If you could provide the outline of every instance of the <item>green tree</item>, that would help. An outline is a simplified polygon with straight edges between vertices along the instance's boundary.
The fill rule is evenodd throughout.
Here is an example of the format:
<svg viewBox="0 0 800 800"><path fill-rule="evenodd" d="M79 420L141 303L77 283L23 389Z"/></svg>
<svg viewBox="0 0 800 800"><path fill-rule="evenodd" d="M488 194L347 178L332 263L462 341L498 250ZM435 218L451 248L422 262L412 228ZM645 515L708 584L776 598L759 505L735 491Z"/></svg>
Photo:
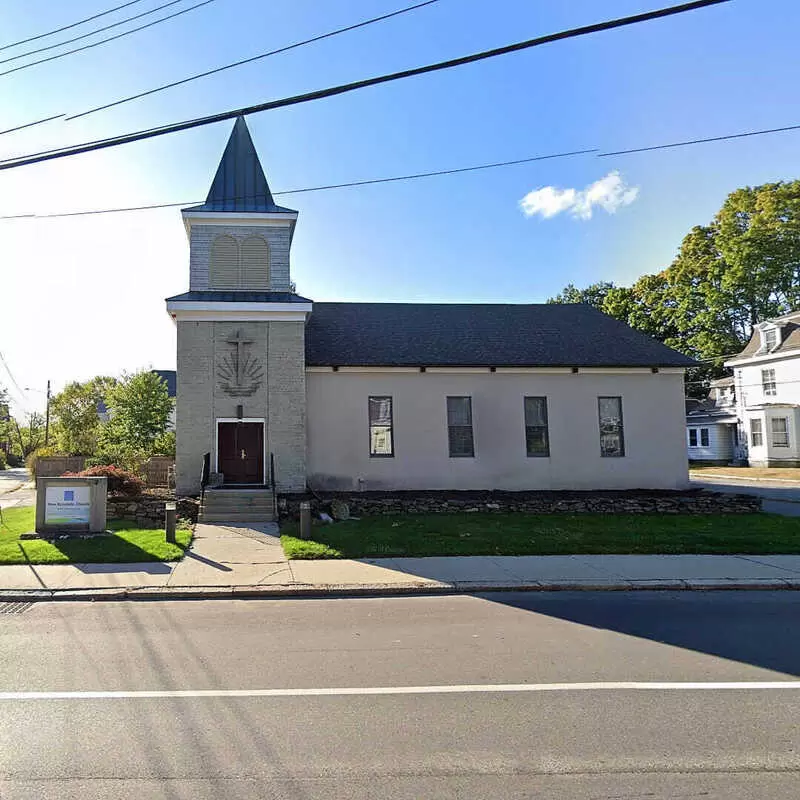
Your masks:
<svg viewBox="0 0 800 800"><path fill-rule="evenodd" d="M614 283L602 281L581 289L577 288L574 284L570 283L557 295L546 302L553 304L563 304L584 303L598 308L602 308L603 302L608 293L615 288Z"/></svg>
<svg viewBox="0 0 800 800"><path fill-rule="evenodd" d="M24 424L20 425L19 420L12 418L14 451L24 460L32 453L44 445L45 437L45 418L41 413L33 412L28 414Z"/></svg>
<svg viewBox="0 0 800 800"><path fill-rule="evenodd" d="M166 433L173 401L169 396L166 382L151 370L143 370L133 374L124 374L121 379L109 388L106 399L110 418L101 428L100 443L103 452L130 461L146 458L153 454L156 440Z"/></svg>
<svg viewBox="0 0 800 800"><path fill-rule="evenodd" d="M84 383L76 382L70 383L51 400L51 420L55 422L56 432L55 440L58 450L73 455L93 455L97 452L102 423L99 413L101 403L105 404L110 390L117 383L114 378L100 376Z"/></svg>

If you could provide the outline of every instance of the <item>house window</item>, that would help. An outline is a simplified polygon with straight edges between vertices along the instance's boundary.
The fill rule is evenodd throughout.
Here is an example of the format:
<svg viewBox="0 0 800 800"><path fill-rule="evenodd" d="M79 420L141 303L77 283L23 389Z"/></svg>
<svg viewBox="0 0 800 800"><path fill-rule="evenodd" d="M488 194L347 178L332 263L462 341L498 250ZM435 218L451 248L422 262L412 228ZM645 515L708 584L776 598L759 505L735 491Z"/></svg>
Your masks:
<svg viewBox="0 0 800 800"><path fill-rule="evenodd" d="M788 418L784 417L780 418L771 418L771 442L773 447L789 447L789 441Z"/></svg>
<svg viewBox="0 0 800 800"><path fill-rule="evenodd" d="M622 410L622 397L617 396L613 397L598 397L598 404L600 439L601 457L621 457L625 456Z"/></svg>
<svg viewBox="0 0 800 800"><path fill-rule="evenodd" d="M777 344L777 331L775 328L771 328L764 331L764 337L765 349L769 351L773 350Z"/></svg>
<svg viewBox="0 0 800 800"><path fill-rule="evenodd" d="M546 457L550 456L549 445L547 402L547 397L524 397L524 411L527 457Z"/></svg>
<svg viewBox="0 0 800 800"><path fill-rule="evenodd" d="M692 447L698 447L698 432L699 434L699 442L701 447L709 447L710 437L709 437L709 428L689 428L689 445Z"/></svg>
<svg viewBox="0 0 800 800"><path fill-rule="evenodd" d="M763 392L765 396L776 396L776 386L775 369L762 369L761 372Z"/></svg>
<svg viewBox="0 0 800 800"><path fill-rule="evenodd" d="M758 447L763 446L763 440L762 421L759 419L751 419L750 423L751 443L752 447Z"/></svg>
<svg viewBox="0 0 800 800"><path fill-rule="evenodd" d="M471 397L460 397L448 396L447 401L447 414L449 453L449 457L474 457L474 448L471 405Z"/></svg>
<svg viewBox="0 0 800 800"><path fill-rule="evenodd" d="M370 457L390 457L394 455L393 444L392 396L370 396L368 401L369 411Z"/></svg>

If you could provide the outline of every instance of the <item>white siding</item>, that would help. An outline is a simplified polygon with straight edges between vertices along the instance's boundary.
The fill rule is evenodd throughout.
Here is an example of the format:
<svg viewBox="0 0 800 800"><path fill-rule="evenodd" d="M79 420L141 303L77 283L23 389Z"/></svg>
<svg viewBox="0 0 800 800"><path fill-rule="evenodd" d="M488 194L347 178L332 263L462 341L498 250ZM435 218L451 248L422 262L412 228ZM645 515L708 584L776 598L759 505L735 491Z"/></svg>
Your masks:
<svg viewBox="0 0 800 800"><path fill-rule="evenodd" d="M582 489L685 488L688 484L683 383L682 374L641 372L633 373L514 373L478 371L420 373L395 371L351 372L344 370L307 373L308 474L311 487L348 490L417 489ZM446 396L471 396L475 458L449 458ZM369 458L368 396L393 397L394 458ZM625 446L624 458L603 458L600 454L598 396L622 396ZM526 457L524 396L547 396L550 446L550 457Z"/></svg>
<svg viewBox="0 0 800 800"><path fill-rule="evenodd" d="M732 434L733 425L727 424L703 423L694 424L688 423L686 435L688 457L690 461L717 461L727 463L731 461L734 457ZM697 446L693 447L689 444L690 438L689 430L697 430ZM702 447L701 429L708 430L709 442L707 447Z"/></svg>

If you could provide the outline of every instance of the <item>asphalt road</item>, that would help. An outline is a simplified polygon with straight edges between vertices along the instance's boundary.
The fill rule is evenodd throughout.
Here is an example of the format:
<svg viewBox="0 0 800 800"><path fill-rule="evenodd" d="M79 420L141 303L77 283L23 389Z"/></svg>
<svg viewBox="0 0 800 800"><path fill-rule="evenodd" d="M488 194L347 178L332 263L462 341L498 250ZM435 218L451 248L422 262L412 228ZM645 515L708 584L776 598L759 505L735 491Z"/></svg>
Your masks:
<svg viewBox="0 0 800 800"><path fill-rule="evenodd" d="M800 484L793 482L781 481L745 480L704 477L702 479L692 476L691 483L694 488L699 488L726 493L753 495L762 498L762 507L765 512L774 513L786 516L800 516Z"/></svg>
<svg viewBox="0 0 800 800"><path fill-rule="evenodd" d="M553 798L566 800L698 798L796 798L800 777L800 640L796 634L800 595L792 592L684 593L503 593L481 596L325 600L84 603L38 603L16 614L0 613L0 798L10 798L193 798L295 798L304 800L358 798ZM670 682L657 689L643 682Z"/></svg>
<svg viewBox="0 0 800 800"><path fill-rule="evenodd" d="M29 474L25 468L13 468L5 470L0 470L0 508L12 507L18 505L35 505L35 488L26 487L29 481Z"/></svg>

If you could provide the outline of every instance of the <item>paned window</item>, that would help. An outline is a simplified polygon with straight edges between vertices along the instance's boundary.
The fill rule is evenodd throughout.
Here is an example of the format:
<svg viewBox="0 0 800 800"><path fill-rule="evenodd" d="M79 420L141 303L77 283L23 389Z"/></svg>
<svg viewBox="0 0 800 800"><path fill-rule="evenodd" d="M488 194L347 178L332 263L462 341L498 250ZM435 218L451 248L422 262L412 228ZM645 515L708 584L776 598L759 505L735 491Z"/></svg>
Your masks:
<svg viewBox="0 0 800 800"><path fill-rule="evenodd" d="M550 456L549 443L547 397L524 397L524 410L527 457L546 457Z"/></svg>
<svg viewBox="0 0 800 800"><path fill-rule="evenodd" d="M598 404L600 439L601 457L623 457L625 453L622 411L622 398L618 396L598 397Z"/></svg>
<svg viewBox="0 0 800 800"><path fill-rule="evenodd" d="M789 435L788 418L785 417L771 418L771 442L773 447L789 447Z"/></svg>
<svg viewBox="0 0 800 800"><path fill-rule="evenodd" d="M474 457L474 447L471 402L471 397L448 396L447 401L447 417L449 453L450 457Z"/></svg>
<svg viewBox="0 0 800 800"><path fill-rule="evenodd" d="M761 419L751 419L750 423L751 445L754 447L758 447L763 446L763 432Z"/></svg>
<svg viewBox="0 0 800 800"><path fill-rule="evenodd" d="M390 457L394 456L393 437L392 396L369 396L369 419L370 457Z"/></svg>
<svg viewBox="0 0 800 800"><path fill-rule="evenodd" d="M762 369L761 372L763 392L765 396L776 396L776 384L775 369Z"/></svg>

